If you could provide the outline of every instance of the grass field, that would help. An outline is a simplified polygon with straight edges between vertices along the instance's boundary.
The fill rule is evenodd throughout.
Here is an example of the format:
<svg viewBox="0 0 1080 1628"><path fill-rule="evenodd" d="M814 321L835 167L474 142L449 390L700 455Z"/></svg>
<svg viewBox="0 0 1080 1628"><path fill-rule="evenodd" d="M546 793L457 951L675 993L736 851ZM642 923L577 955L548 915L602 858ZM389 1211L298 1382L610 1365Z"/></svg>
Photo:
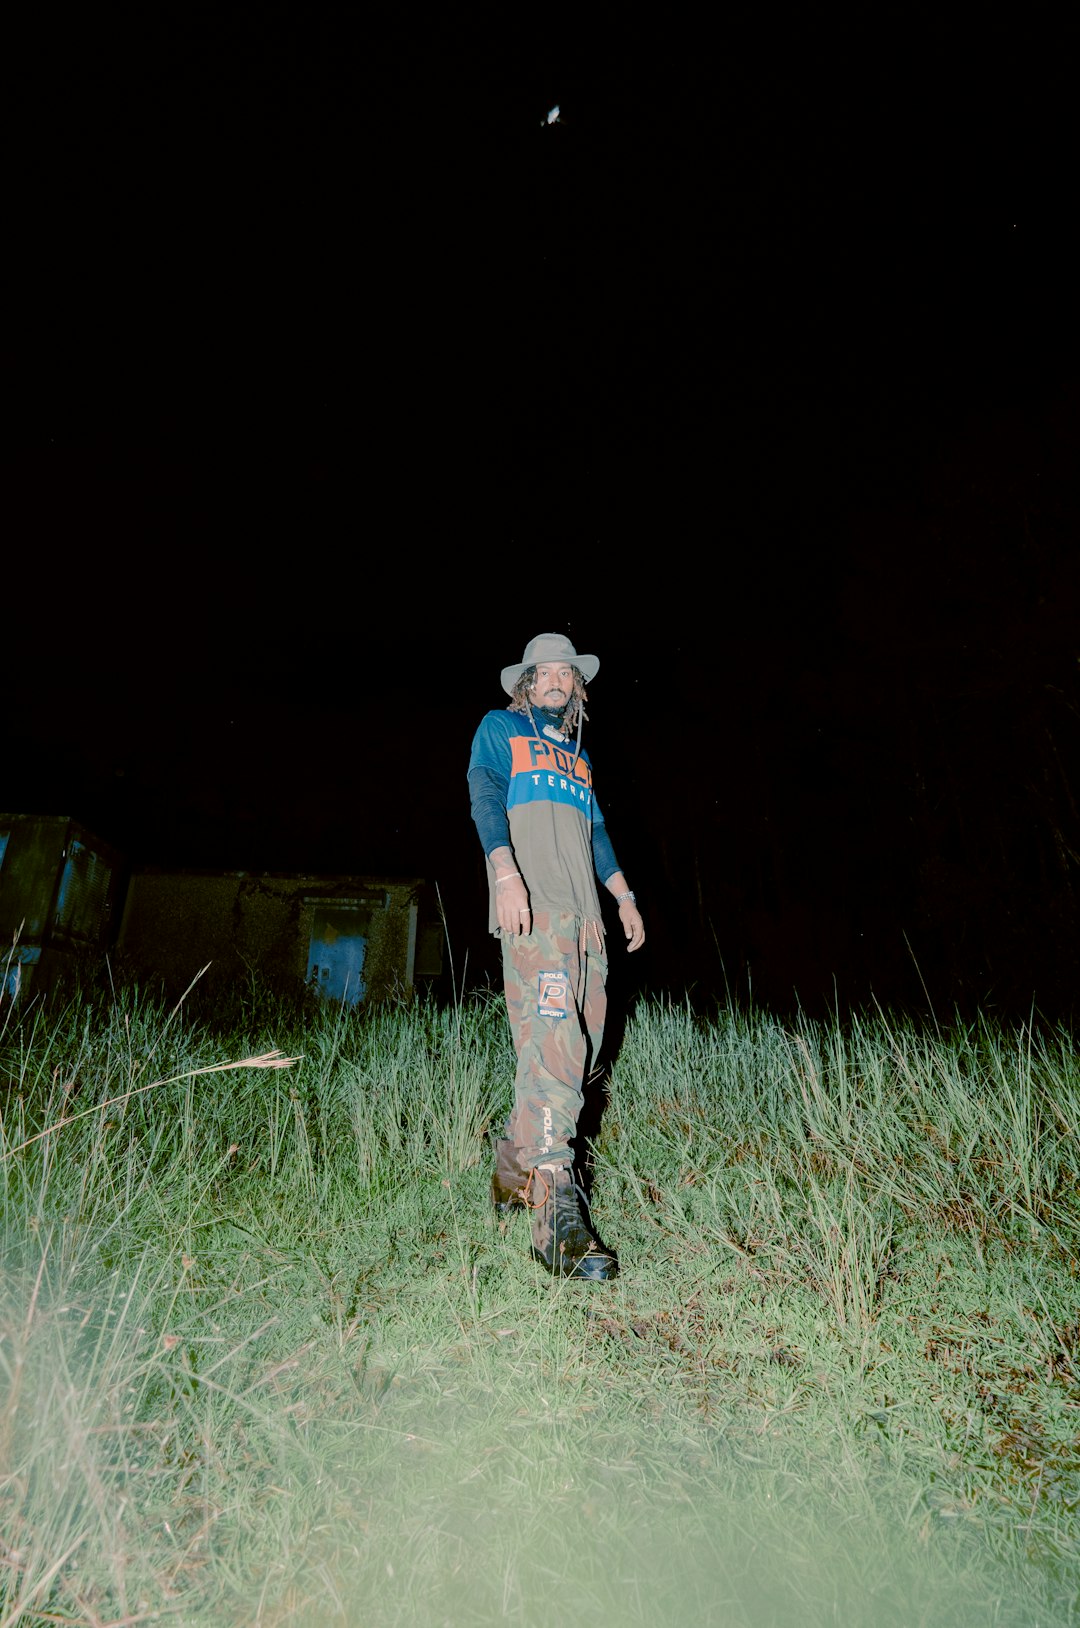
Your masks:
<svg viewBox="0 0 1080 1628"><path fill-rule="evenodd" d="M1077 1269L1080 1068L1069 1036L979 1025L943 1030L877 1014L826 1025L643 1003L628 1023L595 1152L594 1219L623 1264L614 1285L553 1284L529 1259L526 1218L499 1227L488 1204L489 1139L509 1105L509 1042L504 1013L489 997L291 1019L271 1012L225 1035L125 992L54 1008L0 1009L0 1624L395 1625L576 1623L1047 1628L1080 1621L1080 1286Z"/></svg>

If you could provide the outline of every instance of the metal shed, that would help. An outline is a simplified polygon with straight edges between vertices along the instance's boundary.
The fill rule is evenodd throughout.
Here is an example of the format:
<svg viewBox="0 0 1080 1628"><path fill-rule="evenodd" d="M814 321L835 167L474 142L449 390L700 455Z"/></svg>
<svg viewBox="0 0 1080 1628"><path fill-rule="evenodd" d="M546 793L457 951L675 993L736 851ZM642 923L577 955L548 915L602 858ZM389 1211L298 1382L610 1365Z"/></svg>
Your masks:
<svg viewBox="0 0 1080 1628"><path fill-rule="evenodd" d="M0 985L8 996L46 989L81 955L103 951L110 941L122 878L122 856L67 815L0 814Z"/></svg>

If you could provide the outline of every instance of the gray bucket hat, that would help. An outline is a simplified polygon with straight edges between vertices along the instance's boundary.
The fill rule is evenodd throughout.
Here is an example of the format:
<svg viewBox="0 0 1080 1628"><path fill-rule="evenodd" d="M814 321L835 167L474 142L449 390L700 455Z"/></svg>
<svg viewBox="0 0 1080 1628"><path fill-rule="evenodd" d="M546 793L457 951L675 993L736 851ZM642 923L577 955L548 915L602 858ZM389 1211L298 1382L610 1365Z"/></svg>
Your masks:
<svg viewBox="0 0 1080 1628"><path fill-rule="evenodd" d="M564 663L576 667L581 673L584 680L589 682L595 677L600 665L599 658L594 655L579 655L568 638L560 634L544 633L533 638L526 646L522 662L503 668L501 675L502 687L507 694L512 694L515 685L527 669L542 663Z"/></svg>

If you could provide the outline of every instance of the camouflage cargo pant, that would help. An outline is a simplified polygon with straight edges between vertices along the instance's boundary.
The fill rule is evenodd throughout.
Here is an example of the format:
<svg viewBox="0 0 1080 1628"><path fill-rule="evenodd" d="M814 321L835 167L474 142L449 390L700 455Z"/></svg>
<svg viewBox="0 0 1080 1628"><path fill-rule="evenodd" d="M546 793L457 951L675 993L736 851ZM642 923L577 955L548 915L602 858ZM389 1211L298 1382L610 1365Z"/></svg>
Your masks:
<svg viewBox="0 0 1080 1628"><path fill-rule="evenodd" d="M587 1072L595 1066L606 1018L607 956L601 927L571 915L538 911L533 920L533 933L516 938L502 934L504 982L509 1018L517 1059L514 1102L504 1135L515 1147L520 1165L527 1170L542 1162L570 1165L573 1158L569 1143L576 1130Z"/></svg>

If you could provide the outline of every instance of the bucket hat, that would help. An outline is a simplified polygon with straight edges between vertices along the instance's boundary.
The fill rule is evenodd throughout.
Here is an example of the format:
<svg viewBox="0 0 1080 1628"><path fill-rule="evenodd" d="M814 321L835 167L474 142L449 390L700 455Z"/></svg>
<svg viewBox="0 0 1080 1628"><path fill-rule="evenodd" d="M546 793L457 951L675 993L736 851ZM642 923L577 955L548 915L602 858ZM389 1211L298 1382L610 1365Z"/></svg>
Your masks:
<svg viewBox="0 0 1080 1628"><path fill-rule="evenodd" d="M600 665L599 658L594 655L579 655L568 638L560 634L544 633L533 638L526 646L522 662L503 668L501 675L502 687L507 694L512 694L515 685L527 669L541 663L563 663L574 666L580 671L584 680L588 683L595 677Z"/></svg>

